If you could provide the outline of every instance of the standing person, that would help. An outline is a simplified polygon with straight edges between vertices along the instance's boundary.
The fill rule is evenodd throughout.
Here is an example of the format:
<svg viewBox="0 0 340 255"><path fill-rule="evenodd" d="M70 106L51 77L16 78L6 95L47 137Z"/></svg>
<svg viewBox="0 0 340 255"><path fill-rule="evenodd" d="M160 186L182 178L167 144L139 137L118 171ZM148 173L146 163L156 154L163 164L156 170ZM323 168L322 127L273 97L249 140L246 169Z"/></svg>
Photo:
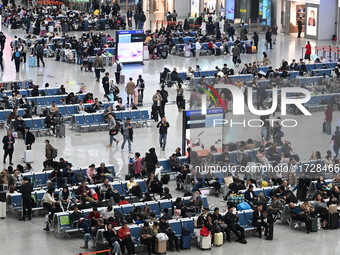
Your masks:
<svg viewBox="0 0 340 255"><path fill-rule="evenodd" d="M182 106L184 98L184 91L181 84L179 84L177 90L176 102L178 109L178 111L181 111L182 110Z"/></svg>
<svg viewBox="0 0 340 255"><path fill-rule="evenodd" d="M140 15L138 11L136 9L136 13L135 11L133 18L134 18L135 25L135 29L139 28L138 27L139 17Z"/></svg>
<svg viewBox="0 0 340 255"><path fill-rule="evenodd" d="M203 20L201 26L200 25L201 33L204 37L206 35L206 31L207 27L205 20Z"/></svg>
<svg viewBox="0 0 340 255"><path fill-rule="evenodd" d="M0 47L1 51L3 51L5 47L6 40L6 36L2 33L4 32L0 32Z"/></svg>
<svg viewBox="0 0 340 255"><path fill-rule="evenodd" d="M302 18L300 17L297 23L298 27L298 36L296 37L301 38L301 34L303 26L302 28L303 24L302 23Z"/></svg>
<svg viewBox="0 0 340 255"><path fill-rule="evenodd" d="M7 135L3 137L3 139L2 141L4 145L3 144L4 154L3 163L6 163L7 154L9 157L10 165L13 165L12 160L12 158L14 150L14 146L15 140L13 136L11 131L7 131Z"/></svg>
<svg viewBox="0 0 340 255"><path fill-rule="evenodd" d="M258 47L259 37L256 31L254 31L253 37L254 43L255 48L256 46L256 51L258 51Z"/></svg>
<svg viewBox="0 0 340 255"><path fill-rule="evenodd" d="M247 37L248 31L243 22L240 29L240 39L241 41L246 40L247 40Z"/></svg>
<svg viewBox="0 0 340 255"><path fill-rule="evenodd" d="M278 33L278 26L276 25L275 24L272 28L273 42L273 44L276 44L276 40Z"/></svg>
<svg viewBox="0 0 340 255"><path fill-rule="evenodd" d="M235 31L234 27L232 27L229 23L228 25L227 31L229 39L229 40L234 41L234 37Z"/></svg>
<svg viewBox="0 0 340 255"><path fill-rule="evenodd" d="M136 86L137 85L133 82L133 78L131 77L130 76L129 81L126 85L126 86L125 90L126 88L127 98L127 105L131 104L132 102L133 104L134 93Z"/></svg>
<svg viewBox="0 0 340 255"><path fill-rule="evenodd" d="M53 160L53 151L54 149L52 145L51 145L49 140L45 140L45 154L46 162L52 162Z"/></svg>
<svg viewBox="0 0 340 255"><path fill-rule="evenodd" d="M159 138L160 148L164 151L166 146L167 136L167 131L170 126L168 122L167 121L165 116L164 115L161 119L161 121L157 124L157 128L159 128Z"/></svg>
<svg viewBox="0 0 340 255"><path fill-rule="evenodd" d="M265 35L266 41L266 49L268 49L268 44L270 47L270 49L274 49L272 47L272 34L271 29L268 29L267 33L266 31L266 37Z"/></svg>
<svg viewBox="0 0 340 255"><path fill-rule="evenodd" d="M30 133L29 127L25 127L24 132L24 139L26 147L26 150L30 150L32 149L32 145L35 141L35 137L31 131Z"/></svg>
<svg viewBox="0 0 340 255"><path fill-rule="evenodd" d="M3 51L0 51L0 66L2 71L4 71L3 58Z"/></svg>
<svg viewBox="0 0 340 255"><path fill-rule="evenodd" d="M21 60L21 54L19 50L18 51L18 47L16 47L15 50L12 55L11 61L13 61L14 59L16 69L16 73L18 73L20 68L20 62L21 64L20 58Z"/></svg>
<svg viewBox="0 0 340 255"><path fill-rule="evenodd" d="M115 74L116 85L119 85L120 83L120 74L122 70L122 63L120 63L118 57L113 65L113 69Z"/></svg>
<svg viewBox="0 0 340 255"><path fill-rule="evenodd" d="M43 59L44 49L44 48L41 42L40 42L36 45L35 50L35 51L37 58L37 67L40 67L40 63L39 60L42 62L43 66L44 67L45 67L45 63Z"/></svg>
<svg viewBox="0 0 340 255"><path fill-rule="evenodd" d="M20 218L21 221L25 221L25 217L26 211L27 209L28 220L31 220L32 213L31 198L31 193L33 192L33 188L31 182L30 184L29 179L26 175L23 179L23 183L20 187L20 192L22 195L22 203L23 209L22 214L22 218Z"/></svg>
<svg viewBox="0 0 340 255"><path fill-rule="evenodd" d="M100 53L97 52L94 61L93 65L95 72L96 81L99 82L101 69L103 68L103 61L101 57L100 58Z"/></svg>
<svg viewBox="0 0 340 255"><path fill-rule="evenodd" d="M122 128L123 142L121 148L123 151L126 141L128 142L128 146L129 152L130 153L132 152L131 147L131 143L133 140L133 131L131 123L130 124L131 120L130 118L127 118L125 122L123 122Z"/></svg>
<svg viewBox="0 0 340 255"><path fill-rule="evenodd" d="M172 16L172 21L174 22L178 21L177 20L178 13L177 15L176 10L174 10L171 16Z"/></svg>
<svg viewBox="0 0 340 255"><path fill-rule="evenodd" d="M132 28L132 21L133 13L130 7L127 12L127 14L128 26L131 31Z"/></svg>
<svg viewBox="0 0 340 255"><path fill-rule="evenodd" d="M139 16L138 25L138 29L143 29L145 21L146 21L146 17L143 11L142 11L140 15Z"/></svg>
<svg viewBox="0 0 340 255"><path fill-rule="evenodd" d="M195 44L195 49L196 47L195 52L196 50L195 55L195 60L198 61L199 61L200 54L201 48L200 40L198 39Z"/></svg>
<svg viewBox="0 0 340 255"><path fill-rule="evenodd" d="M234 42L234 44L232 50L231 49L232 53L233 57L232 56L232 61L234 64L234 66L238 66L239 65L238 63L238 59L239 59L241 54L240 49Z"/></svg>
<svg viewBox="0 0 340 255"><path fill-rule="evenodd" d="M115 141L117 146L119 143L119 142L114 136L118 134L117 125L116 121L111 112L110 114L109 112L108 117L108 125L109 129L110 143L107 147L112 147L113 140L114 141Z"/></svg>
<svg viewBox="0 0 340 255"><path fill-rule="evenodd" d="M138 89L138 93L141 94L142 100L144 96L145 83L144 78L143 80L142 75L139 75L137 81L137 85L136 85Z"/></svg>
<svg viewBox="0 0 340 255"><path fill-rule="evenodd" d="M110 87L109 82L109 74L110 73L106 72L104 77L102 79L102 83L105 93L105 94L109 95L110 94L110 90L109 85Z"/></svg>
<svg viewBox="0 0 340 255"><path fill-rule="evenodd" d="M338 126L336 126L336 130L333 134L331 141L333 141L333 148L335 155L336 153L336 158L339 154L340 142L340 127Z"/></svg>
<svg viewBox="0 0 340 255"><path fill-rule="evenodd" d="M307 43L305 47L305 55L304 59L309 61L312 59L310 59L312 52L311 46L309 41L307 41Z"/></svg>
<svg viewBox="0 0 340 255"><path fill-rule="evenodd" d="M161 103L161 108L162 116L166 115L165 114L165 106L168 101L168 93L165 89L165 86L163 85L162 84L160 94L162 98Z"/></svg>
<svg viewBox="0 0 340 255"><path fill-rule="evenodd" d="M157 90L155 94L154 94L152 99L153 101L154 106L156 106L157 111L161 119L163 115L162 114L161 104L162 100L161 91L159 90ZM157 120L158 122L158 117Z"/></svg>
<svg viewBox="0 0 340 255"><path fill-rule="evenodd" d="M325 121L326 133L327 135L331 135L331 129L332 129L331 125L333 114L333 109L331 104L329 104L328 103L327 108L325 111Z"/></svg>

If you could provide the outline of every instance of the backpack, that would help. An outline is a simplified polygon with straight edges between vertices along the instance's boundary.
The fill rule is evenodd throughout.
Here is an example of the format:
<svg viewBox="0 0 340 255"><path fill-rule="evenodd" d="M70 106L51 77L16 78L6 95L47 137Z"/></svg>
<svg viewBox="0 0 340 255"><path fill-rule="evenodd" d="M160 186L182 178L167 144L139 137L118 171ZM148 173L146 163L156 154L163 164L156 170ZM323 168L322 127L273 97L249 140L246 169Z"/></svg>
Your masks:
<svg viewBox="0 0 340 255"><path fill-rule="evenodd" d="M143 89L145 88L145 85L143 80L140 84L140 88Z"/></svg>
<svg viewBox="0 0 340 255"><path fill-rule="evenodd" d="M52 148L52 158L56 158L58 155L58 150L56 148Z"/></svg>
<svg viewBox="0 0 340 255"><path fill-rule="evenodd" d="M251 206L246 202L241 202L243 203L239 203L237 206L237 210L240 211L251 209Z"/></svg>
<svg viewBox="0 0 340 255"><path fill-rule="evenodd" d="M79 171L76 176L75 179L76 181L80 183L85 179L83 173L80 171Z"/></svg>
<svg viewBox="0 0 340 255"><path fill-rule="evenodd" d="M15 56L16 58L20 58L20 52L18 50L16 53L15 51Z"/></svg>
<svg viewBox="0 0 340 255"><path fill-rule="evenodd" d="M117 66L116 71L119 72L122 70L121 64L119 63L117 63Z"/></svg>
<svg viewBox="0 0 340 255"><path fill-rule="evenodd" d="M170 176L167 174L163 175L161 178L161 182L164 184L168 184L169 180L170 180Z"/></svg>

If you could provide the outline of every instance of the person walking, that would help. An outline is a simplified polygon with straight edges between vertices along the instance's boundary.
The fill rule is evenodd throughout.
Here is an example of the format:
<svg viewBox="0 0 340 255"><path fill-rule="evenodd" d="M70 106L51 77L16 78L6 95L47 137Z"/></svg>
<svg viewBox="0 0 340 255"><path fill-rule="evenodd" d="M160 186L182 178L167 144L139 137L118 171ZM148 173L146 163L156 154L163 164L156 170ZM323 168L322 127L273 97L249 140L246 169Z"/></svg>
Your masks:
<svg viewBox="0 0 340 255"><path fill-rule="evenodd" d="M3 51L0 51L0 66L2 71L4 71L3 58Z"/></svg>
<svg viewBox="0 0 340 255"><path fill-rule="evenodd" d="M100 58L100 53L97 52L94 61L93 65L95 72L96 81L99 82L100 78L100 74L101 70L103 67L103 61L101 57Z"/></svg>
<svg viewBox="0 0 340 255"><path fill-rule="evenodd" d="M329 104L328 103L327 108L325 111L325 121L326 133L327 135L331 135L331 131L332 127L331 126L333 114L333 110L334 111L331 104Z"/></svg>
<svg viewBox="0 0 340 255"><path fill-rule="evenodd" d="M35 137L32 132L31 133L29 127L25 127L24 132L24 139L26 147L26 150L32 150L32 145L35 141Z"/></svg>
<svg viewBox="0 0 340 255"><path fill-rule="evenodd" d="M6 159L8 155L9 157L10 165L13 165L12 161L12 157L14 150L14 146L15 140L13 136L11 131L7 131L7 135L3 137L3 141L2 139L3 144L4 154L3 163L6 163Z"/></svg>
<svg viewBox="0 0 340 255"><path fill-rule="evenodd" d="M129 152L130 153L132 152L131 147L131 143L133 140L133 131L131 123L131 119L129 118L127 118L125 122L123 122L122 128L123 142L121 146L122 151L123 150L125 146L126 141L128 142L128 146Z"/></svg>
<svg viewBox="0 0 340 255"><path fill-rule="evenodd" d="M25 221L25 217L26 211L27 209L28 220L31 220L32 212L31 199L31 193L33 192L33 188L31 182L30 184L29 179L26 175L23 179L23 183L20 187L20 192L22 195L22 208L23 206L22 214L22 218L20 218L21 221Z"/></svg>
<svg viewBox="0 0 340 255"><path fill-rule="evenodd" d="M157 90L155 94L154 94L152 99L153 101L153 105L154 105L156 109L158 114L159 114L160 118L162 118L163 114L162 116L161 104L162 100L161 91L159 90ZM158 121L158 117L154 120ZM156 115L157 117L157 114Z"/></svg>
<svg viewBox="0 0 340 255"><path fill-rule="evenodd" d="M109 129L110 143L107 147L112 147L112 144L114 140L117 146L119 142L120 141L116 140L115 135L119 134L118 133L117 123L115 119L112 114L113 113L109 113L108 116L108 125Z"/></svg>
<svg viewBox="0 0 340 255"><path fill-rule="evenodd" d="M138 29L143 29L145 21L146 21L146 16L143 11L142 11L140 15L139 14L138 25Z"/></svg>
<svg viewBox="0 0 340 255"><path fill-rule="evenodd" d="M159 128L159 138L160 148L164 151L166 146L167 136L168 129L170 126L168 122L167 121L165 116L164 115L161 119L161 121L157 124L157 128Z"/></svg>
<svg viewBox="0 0 340 255"><path fill-rule="evenodd" d="M271 50L272 48L273 50L272 46L272 34L271 29L268 29L267 33L266 31L266 37L265 35L266 41L266 48L267 50L269 45Z"/></svg>
<svg viewBox="0 0 340 255"><path fill-rule="evenodd" d="M145 82L143 78L142 79L142 75L139 75L137 81L137 85L136 85L138 89L138 93L141 94L142 99L143 101L144 96Z"/></svg>
<svg viewBox="0 0 340 255"><path fill-rule="evenodd" d="M131 77L130 76L129 81L126 85L126 86L125 90L126 88L127 98L127 105L131 104L132 103L133 103L134 94L136 86L137 85L133 82L133 78Z"/></svg>
<svg viewBox="0 0 340 255"><path fill-rule="evenodd" d="M109 77L109 73L107 72L106 72L104 77L102 78L102 82L103 88L105 92L106 95L109 95L110 93Z"/></svg>
<svg viewBox="0 0 340 255"><path fill-rule="evenodd" d="M121 62L120 64L118 57L113 65L113 69L115 74L116 85L119 85L120 83L120 74L122 70L123 65L122 64Z"/></svg>
<svg viewBox="0 0 340 255"><path fill-rule="evenodd" d="M232 53L233 57L232 56L232 61L234 64L234 66L238 66L239 65L238 60L239 58L240 60L241 51L240 53L240 48L234 43L232 50L231 49Z"/></svg>
<svg viewBox="0 0 340 255"><path fill-rule="evenodd" d="M339 154L340 144L340 127L338 126L336 126L336 131L334 132L332 137L331 142L333 141L333 148L334 152L336 155L337 158Z"/></svg>
<svg viewBox="0 0 340 255"><path fill-rule="evenodd" d="M254 43L255 48L256 46L256 51L258 51L258 47L259 37L256 31L254 31L253 37Z"/></svg>
<svg viewBox="0 0 340 255"><path fill-rule="evenodd" d="M37 67L40 67L40 61L42 62L43 66L44 67L45 67L45 63L43 59L44 49L44 48L41 42L40 42L36 45L35 49L35 53L37 58Z"/></svg>
<svg viewBox="0 0 340 255"><path fill-rule="evenodd" d="M302 22L302 18L300 17L297 23L298 29L298 36L296 37L301 38L301 34L303 26Z"/></svg>
<svg viewBox="0 0 340 255"><path fill-rule="evenodd" d="M130 7L127 12L127 16L128 26L131 31L132 28L132 21L133 13Z"/></svg>
<svg viewBox="0 0 340 255"><path fill-rule="evenodd" d="M201 48L200 40L197 40L195 44L195 49L196 47L195 52L196 50L195 55L195 60L198 61L199 61Z"/></svg>
<svg viewBox="0 0 340 255"><path fill-rule="evenodd" d="M310 56L311 58L312 50L311 45L309 41L307 41L307 43L305 47L305 54L304 59L309 61L311 60Z"/></svg>
<svg viewBox="0 0 340 255"><path fill-rule="evenodd" d="M140 13L136 10L133 17L134 19L135 25L135 29L138 29L138 25Z"/></svg>
<svg viewBox="0 0 340 255"><path fill-rule="evenodd" d="M15 50L12 55L11 61L13 61L14 59L16 71L17 74L19 72L20 66L21 60L20 62L21 56L21 54L19 50L18 51L18 47L16 47Z"/></svg>
<svg viewBox="0 0 340 255"><path fill-rule="evenodd" d="M272 28L273 42L273 44L276 44L276 40L278 33L278 26L276 25L275 24Z"/></svg>
<svg viewBox="0 0 340 255"><path fill-rule="evenodd" d="M166 89L165 91L165 86L163 85L162 84L160 93L162 98L161 103L161 108L162 116L166 115L165 114L165 106L168 101L168 93Z"/></svg>

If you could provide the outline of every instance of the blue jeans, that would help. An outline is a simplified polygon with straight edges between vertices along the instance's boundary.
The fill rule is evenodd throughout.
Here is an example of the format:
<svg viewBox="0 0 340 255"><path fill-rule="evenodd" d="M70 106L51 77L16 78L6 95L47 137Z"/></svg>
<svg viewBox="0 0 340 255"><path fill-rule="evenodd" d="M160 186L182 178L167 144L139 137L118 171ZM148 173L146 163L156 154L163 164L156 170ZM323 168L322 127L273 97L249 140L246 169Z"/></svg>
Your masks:
<svg viewBox="0 0 340 255"><path fill-rule="evenodd" d="M77 54L77 64L82 64L82 55L81 54Z"/></svg>
<svg viewBox="0 0 340 255"><path fill-rule="evenodd" d="M326 129L326 133L327 135L331 135L331 129L332 131L331 125L331 121L326 121L325 124Z"/></svg>
<svg viewBox="0 0 340 255"><path fill-rule="evenodd" d="M138 23L138 29L143 29L144 25L144 22L140 21Z"/></svg>
<svg viewBox="0 0 340 255"><path fill-rule="evenodd" d="M116 141L116 138L112 135L110 135L110 145L112 145L113 141Z"/></svg>
<svg viewBox="0 0 340 255"><path fill-rule="evenodd" d="M85 233L84 236L84 242L86 247L88 247L88 244L89 240L92 240L92 237L90 233Z"/></svg>
<svg viewBox="0 0 340 255"><path fill-rule="evenodd" d="M200 189L201 187L202 189L205 185L204 186L204 182L196 182L198 183L194 183L193 186L192 192L194 192Z"/></svg>
<svg viewBox="0 0 340 255"><path fill-rule="evenodd" d="M128 141L128 146L130 153L131 151L131 141L129 137L129 135L123 135L123 142L121 148L121 149L125 149L124 148L126 141Z"/></svg>
<svg viewBox="0 0 340 255"><path fill-rule="evenodd" d="M161 147L164 148L166 147L167 134L160 134L159 138L159 142Z"/></svg>

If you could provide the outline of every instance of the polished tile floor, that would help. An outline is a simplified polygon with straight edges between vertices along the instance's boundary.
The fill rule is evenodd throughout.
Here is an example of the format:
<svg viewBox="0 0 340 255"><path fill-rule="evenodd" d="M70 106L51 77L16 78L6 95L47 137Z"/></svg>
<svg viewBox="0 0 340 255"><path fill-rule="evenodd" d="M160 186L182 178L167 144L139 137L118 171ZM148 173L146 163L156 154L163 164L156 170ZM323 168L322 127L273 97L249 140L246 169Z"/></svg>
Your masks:
<svg viewBox="0 0 340 255"><path fill-rule="evenodd" d="M0 232L1 254L56 254L69 255L79 253L79 248L83 243L81 238L74 238L70 240L56 239L52 233L43 232L43 217L39 216L35 217L29 222L20 222L14 217L10 215L6 220L0 220ZM249 237L248 245L242 245L237 243L227 244L220 248L213 248L210 254L223 254L226 249L232 253L247 254L252 250L264 254L285 254L289 252L300 254L335 254L339 247L336 235L339 230L329 231L321 231L307 235L300 231L291 229L287 226L276 224L275 229L275 240L270 242L253 237ZM101 162L113 164L123 175L127 173L127 164L129 156L127 148L123 151L116 147L106 148L109 141L108 131L94 132L77 132L67 127L66 138L47 137L59 151L59 157L63 157L77 167L85 167L92 163L97 165ZM100 100L103 96L103 90L100 84L95 81L93 73L81 72L78 65L57 62L52 59L47 59L45 68L30 68L26 65L21 67L20 73L15 74L14 63L10 61L10 49L9 44L14 35L23 36L22 30L11 30L3 29L8 39L4 55L5 65L5 71L0 73L0 81L6 81L30 78L37 84L42 85L48 81L51 86L64 84L67 91L78 91L82 83L86 84L88 91L92 91ZM323 157L330 146L330 137L322 134L323 113L319 112L307 117L286 115L281 118L295 118L298 122L298 128L284 128L285 138L291 141L293 146L302 159L308 159L312 151L320 150ZM135 130L132 148L134 152L139 151L142 155L151 147L156 147L159 158L169 157L176 147L181 145L182 121L181 114L173 103L166 106L166 115L171 126L169 130L167 149L163 152L159 149L158 140L158 131L153 123L150 127L139 128ZM197 64L193 58L170 56L165 60L148 60L142 65L124 66L122 73L127 77L133 77L135 81L140 73L146 80L145 101L149 110L152 96L159 87L159 72L165 67L172 68L177 67L179 71L186 70L189 65L193 67ZM273 50L267 50L270 59L274 67L278 67L283 59L289 60L301 57L301 48L305 45L306 40L293 37L280 35ZM244 140L251 138L260 139L260 128L238 128L226 128L225 141L229 142ZM232 67L231 55L218 57L202 56L198 64L204 69L212 69L216 66L221 66L225 63ZM33 167L35 172L41 171L44 158L44 137L38 137L33 145L35 160ZM261 51L265 51L264 40L264 35L260 35L260 50L258 54L242 55L243 62L251 62L262 59ZM15 145L14 164L22 163L24 149L22 140L18 140ZM175 88L168 89L170 101L174 101L176 94ZM245 117L233 117L237 121L255 118L250 113L246 113ZM209 198L210 203L224 208L217 198ZM333 131L339 120L339 112L334 112ZM183 196L174 190L174 180L169 184L173 191L173 196ZM197 253L198 249L194 248L187 253ZM333 42L323 42L318 45L327 45ZM186 98L190 97L189 92L185 92ZM1 129L0 135L4 135L5 131ZM311 40L312 45L319 43ZM122 84L119 90L124 91Z"/></svg>

